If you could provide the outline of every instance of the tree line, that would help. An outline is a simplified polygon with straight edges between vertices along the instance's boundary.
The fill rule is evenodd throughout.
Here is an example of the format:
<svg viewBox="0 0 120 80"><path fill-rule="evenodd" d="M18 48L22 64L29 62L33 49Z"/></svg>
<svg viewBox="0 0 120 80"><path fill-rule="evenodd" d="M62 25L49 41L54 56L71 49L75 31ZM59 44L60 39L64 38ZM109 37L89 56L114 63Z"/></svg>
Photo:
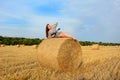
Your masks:
<svg viewBox="0 0 120 80"><path fill-rule="evenodd" d="M19 45L17 44L22 45L38 45L42 40L43 39L36 38L30 39L32 38L28 38L16 37L4 37L0 36L0 44L11 45Z"/></svg>
<svg viewBox="0 0 120 80"><path fill-rule="evenodd" d="M96 42L84 41L80 41L80 44L83 46L89 46L95 44L97 44L105 46L120 46L120 43L115 43L103 42Z"/></svg>
<svg viewBox="0 0 120 80"><path fill-rule="evenodd" d="M17 44L22 45L37 45L41 43L43 39L44 40L45 39L33 38L29 38L15 37L6 37L0 36L0 44L11 45L19 45ZM107 46L120 46L120 43L111 43L97 42L83 41L79 41L79 43L83 46L87 46L91 45L96 44Z"/></svg>

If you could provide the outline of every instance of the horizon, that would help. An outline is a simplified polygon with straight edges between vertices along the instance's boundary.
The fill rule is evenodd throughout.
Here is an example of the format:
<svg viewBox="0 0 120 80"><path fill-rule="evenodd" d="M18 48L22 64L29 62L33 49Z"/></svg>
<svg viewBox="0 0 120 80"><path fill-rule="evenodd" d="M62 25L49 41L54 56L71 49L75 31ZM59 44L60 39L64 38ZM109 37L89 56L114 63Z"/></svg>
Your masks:
<svg viewBox="0 0 120 80"><path fill-rule="evenodd" d="M4 37L11 38L19 38L32 39L38 39L42 40L43 39L48 39L46 38L40 38L36 37L32 38L28 37L17 37L5 36L0 35L0 37ZM96 41L88 41L87 42L91 42L100 43L98 40L98 42ZM104 43L111 43L116 44L115 42L101 42ZM85 40L80 41L78 40L80 42L85 42L87 41L83 41ZM117 44L120 44L119 41Z"/></svg>
<svg viewBox="0 0 120 80"><path fill-rule="evenodd" d="M5 1L0 1L0 35L3 36L18 37L33 38L37 38L41 39L46 38L45 35L45 27L47 23L52 24L58 22L58 27L56 28L61 28L60 32L61 31L65 32L77 38L77 40L82 41L102 42L119 43L120 43L120 35L119 37L120 31L120 1L118 0L90 0L92 1L86 0L87 1L77 0L72 1L70 0L46 0L42 1L36 0L22 0L18 1L14 0L3 0Z"/></svg>

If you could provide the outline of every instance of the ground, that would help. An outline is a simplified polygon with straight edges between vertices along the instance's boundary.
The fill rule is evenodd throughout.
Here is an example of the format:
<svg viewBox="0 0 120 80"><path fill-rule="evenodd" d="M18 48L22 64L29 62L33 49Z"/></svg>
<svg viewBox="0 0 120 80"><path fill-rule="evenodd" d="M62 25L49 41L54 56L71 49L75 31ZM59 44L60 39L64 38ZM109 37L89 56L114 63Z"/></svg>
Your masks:
<svg viewBox="0 0 120 80"><path fill-rule="evenodd" d="M76 72L72 73L67 73L54 70L50 70L46 68L41 67L37 59L37 48L36 50L35 46L19 46L21 47L15 46L7 46L3 47L0 47L0 80L120 80L120 46L100 46L100 49L98 50L94 50L90 47L92 46L82 46L82 62L79 68Z"/></svg>

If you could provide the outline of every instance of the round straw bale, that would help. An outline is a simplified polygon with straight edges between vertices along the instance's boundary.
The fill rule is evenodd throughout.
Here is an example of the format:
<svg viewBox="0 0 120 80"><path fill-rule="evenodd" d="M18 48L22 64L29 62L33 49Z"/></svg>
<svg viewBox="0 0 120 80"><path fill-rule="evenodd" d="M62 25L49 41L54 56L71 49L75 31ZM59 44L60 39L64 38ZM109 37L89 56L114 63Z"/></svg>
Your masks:
<svg viewBox="0 0 120 80"><path fill-rule="evenodd" d="M42 41L38 47L38 58L40 65L45 67L54 69L62 71L69 71L69 72L77 70L82 61L82 57L81 59L82 55L81 47L79 43L79 42L72 40L74 39L64 38L54 38L50 39L46 39Z"/></svg>
<svg viewBox="0 0 120 80"><path fill-rule="evenodd" d="M5 47L5 44L1 44L0 46L3 47Z"/></svg>
<svg viewBox="0 0 120 80"><path fill-rule="evenodd" d="M26 45L23 44L21 45L20 46L20 47L24 47Z"/></svg>
<svg viewBox="0 0 120 80"><path fill-rule="evenodd" d="M38 45L33 45L32 47L35 49L39 48L38 47Z"/></svg>
<svg viewBox="0 0 120 80"><path fill-rule="evenodd" d="M15 46L20 47L19 43L18 45Z"/></svg>
<svg viewBox="0 0 120 80"><path fill-rule="evenodd" d="M100 47L99 44L93 44L92 47L93 50L99 50Z"/></svg>

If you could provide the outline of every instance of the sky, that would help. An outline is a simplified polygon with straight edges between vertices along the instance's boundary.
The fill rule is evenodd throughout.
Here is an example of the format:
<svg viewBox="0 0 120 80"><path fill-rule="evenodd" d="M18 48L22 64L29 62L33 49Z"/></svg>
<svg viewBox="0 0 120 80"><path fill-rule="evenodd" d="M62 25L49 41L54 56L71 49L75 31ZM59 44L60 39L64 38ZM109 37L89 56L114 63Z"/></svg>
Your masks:
<svg viewBox="0 0 120 80"><path fill-rule="evenodd" d="M16 37L35 38L41 38L41 39L45 38L45 28L46 24L53 24L57 22L58 22L58 26L57 27L62 29L60 31L64 32L73 36L80 41L88 41L103 42L107 42L120 43L120 0L0 0L0 34L1 36Z"/></svg>

